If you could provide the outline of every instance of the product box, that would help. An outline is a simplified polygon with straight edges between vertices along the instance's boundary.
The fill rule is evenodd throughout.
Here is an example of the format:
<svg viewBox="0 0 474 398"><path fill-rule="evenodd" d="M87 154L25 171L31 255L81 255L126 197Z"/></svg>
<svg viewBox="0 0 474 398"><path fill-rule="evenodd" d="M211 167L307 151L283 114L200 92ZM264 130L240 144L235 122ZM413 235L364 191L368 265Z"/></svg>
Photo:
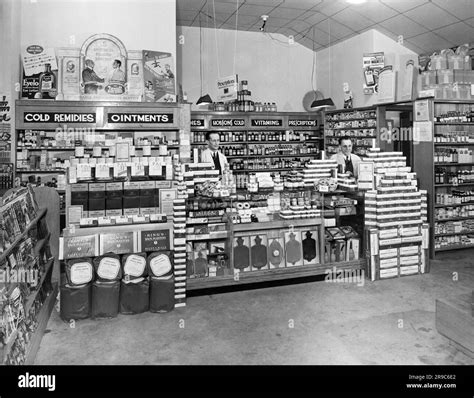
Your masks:
<svg viewBox="0 0 474 398"><path fill-rule="evenodd" d="M140 183L140 212L143 214L151 214L155 213L156 209L155 202L155 181L144 181Z"/></svg>
<svg viewBox="0 0 474 398"><path fill-rule="evenodd" d="M137 252L136 233L132 231L128 231L124 232L119 232L101 233L99 236L100 250L99 254L101 255L112 252L116 254L135 253Z"/></svg>
<svg viewBox="0 0 474 398"><path fill-rule="evenodd" d="M89 196L88 194L89 201L89 211L96 211L103 210L105 215L105 183L89 183Z"/></svg>
<svg viewBox="0 0 474 398"><path fill-rule="evenodd" d="M140 182L125 182L124 184L123 197L123 201L124 215L138 215L140 212Z"/></svg>
<svg viewBox="0 0 474 398"><path fill-rule="evenodd" d="M75 205L81 206L83 207L83 211L88 211L88 198L89 194L88 185L87 183L83 184L71 184L71 205L77 206Z"/></svg>

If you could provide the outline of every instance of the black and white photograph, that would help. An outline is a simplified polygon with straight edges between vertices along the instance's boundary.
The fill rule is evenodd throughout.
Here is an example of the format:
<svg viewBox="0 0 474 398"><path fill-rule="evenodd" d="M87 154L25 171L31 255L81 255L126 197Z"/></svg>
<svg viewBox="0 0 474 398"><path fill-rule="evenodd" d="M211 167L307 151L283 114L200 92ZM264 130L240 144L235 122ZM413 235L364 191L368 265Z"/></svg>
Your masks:
<svg viewBox="0 0 474 398"><path fill-rule="evenodd" d="M0 363L0 398L48 394L127 393L144 394L281 393L290 396L474 396L474 0L0 0Z"/></svg>

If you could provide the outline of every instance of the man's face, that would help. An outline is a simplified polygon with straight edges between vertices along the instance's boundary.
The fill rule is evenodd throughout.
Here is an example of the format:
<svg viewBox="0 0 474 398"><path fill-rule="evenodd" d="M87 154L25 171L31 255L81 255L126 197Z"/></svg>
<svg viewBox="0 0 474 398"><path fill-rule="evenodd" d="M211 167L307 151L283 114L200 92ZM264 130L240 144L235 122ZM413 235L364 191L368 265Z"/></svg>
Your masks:
<svg viewBox="0 0 474 398"><path fill-rule="evenodd" d="M342 140L341 144L340 145L342 153L347 156L351 154L352 150L352 144L351 140L347 139L348 140Z"/></svg>
<svg viewBox="0 0 474 398"><path fill-rule="evenodd" d="M219 142L220 142L218 134L211 134L208 140L208 148L214 151L218 150L219 146Z"/></svg>
<svg viewBox="0 0 474 398"><path fill-rule="evenodd" d="M114 70L116 68L118 68L118 63L115 61L114 61L113 66Z"/></svg>

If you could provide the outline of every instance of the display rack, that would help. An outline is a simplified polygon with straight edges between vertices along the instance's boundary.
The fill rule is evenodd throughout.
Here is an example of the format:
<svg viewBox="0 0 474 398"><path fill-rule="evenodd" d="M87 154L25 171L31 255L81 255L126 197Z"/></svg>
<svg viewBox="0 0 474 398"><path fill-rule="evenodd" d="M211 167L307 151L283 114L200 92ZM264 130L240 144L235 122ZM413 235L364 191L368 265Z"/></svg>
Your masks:
<svg viewBox="0 0 474 398"><path fill-rule="evenodd" d="M338 211L321 209L321 217L304 219L285 220L279 217L278 213L269 215L270 220L246 223L233 223L231 214L227 213L227 234L223 235L205 236L207 241L216 240L225 241L225 245L229 259L230 274L202 277L188 277L187 284L187 290L195 290L243 285L268 281L283 280L331 274L335 272L357 272L361 270L366 270L366 259L358 256L356 260L336 261L327 261L328 245L326 230L326 226L334 226L339 223ZM286 265L270 268L270 260L265 268L257 271L256 269L240 271L235 268L234 247L235 240L239 237L246 237L262 235L268 236L267 241L267 247L269 251L269 243L271 239L279 239L282 243L286 232L300 233L305 230L317 231L317 245L318 261L306 266L301 260L301 265ZM336 191L327 193L319 193L322 206L324 204L326 195L344 195L346 191ZM231 208L238 199L234 194L227 198L222 198ZM324 217L326 212L331 213L332 223ZM311 189L305 188L296 191L311 191ZM206 200L206 198L199 198L199 200ZM259 196L263 193L254 193ZM283 263L287 262L285 256ZM361 240L363 235L359 235Z"/></svg>
<svg viewBox="0 0 474 398"><path fill-rule="evenodd" d="M205 134L210 131L220 133L220 149L227 157L233 172L237 174L239 188L244 187L246 174L262 171L287 172L294 170L302 169L306 161L317 156L322 149L324 139L321 128L321 120L319 114L311 114L304 112L191 112L191 126L193 158L198 161L200 152L205 149Z"/></svg>
<svg viewBox="0 0 474 398"><path fill-rule="evenodd" d="M3 344L0 348L0 355L1 363L33 365L39 346L56 299L57 287L54 276L54 271L57 260L57 253L56 249L59 230L59 199L57 193L52 188L34 187L34 191L39 207L33 220L21 230L21 232L8 248L0 254L0 264L9 265L13 254L21 250L21 245L25 240L33 235L37 242L34 244L32 261L36 262L39 266L41 276L35 285L31 285L27 297L20 293L24 318L18 322L14 331ZM22 285L28 282L17 280L1 284L5 287L4 293L11 294L17 286L22 291ZM5 197L9 196L15 190L7 191Z"/></svg>
<svg viewBox="0 0 474 398"><path fill-rule="evenodd" d="M353 153L362 156L366 154L368 148L372 148L374 139L378 142L377 134L378 126L378 122L377 107L374 106L370 107L363 107L330 111L326 111L324 117L324 126L325 148L329 157L337 152L339 143L338 141L340 137L347 136L351 137L353 141Z"/></svg>
<svg viewBox="0 0 474 398"><path fill-rule="evenodd" d="M78 147L83 153L81 160L107 163L114 159L110 148L115 139L127 139L134 143L130 148L131 155L142 156L144 152L143 140L148 140L150 156L157 156L161 154L172 155L178 153L180 138L189 137L189 105L183 104L179 105L162 103L158 104L129 102L77 101L30 100L17 100L16 105L16 130L13 148L15 168L15 175L21 178L23 182L39 183L55 187L61 196L63 221L61 225L66 226L64 219L67 207L67 169L71 163L71 158ZM180 155L186 157L186 152L181 151Z"/></svg>
<svg viewBox="0 0 474 398"><path fill-rule="evenodd" d="M432 248L432 257L437 252L474 247L474 228L471 223L474 216L474 155L474 100L440 100L429 98L422 101L428 101L429 109L429 120L432 125L432 140L415 146L418 153L416 160L417 166L416 170L420 176L420 185L428 191L428 203L431 229L430 244Z"/></svg>

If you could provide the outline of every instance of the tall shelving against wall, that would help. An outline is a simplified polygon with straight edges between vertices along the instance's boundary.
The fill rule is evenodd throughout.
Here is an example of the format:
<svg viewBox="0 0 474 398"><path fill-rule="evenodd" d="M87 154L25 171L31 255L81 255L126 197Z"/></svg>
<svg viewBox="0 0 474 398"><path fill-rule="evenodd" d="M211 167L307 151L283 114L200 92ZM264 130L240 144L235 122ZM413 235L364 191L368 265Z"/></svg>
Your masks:
<svg viewBox="0 0 474 398"><path fill-rule="evenodd" d="M248 174L261 171L285 174L292 170L301 170L307 161L318 157L318 153L323 149L323 134L321 128L321 120L319 114L313 114L302 112L206 112L191 112L191 144L194 159L199 158L199 153L206 148L205 134L210 131L218 133L220 137L220 149L226 156L234 173L237 177L237 188L243 188Z"/></svg>
<svg viewBox="0 0 474 398"><path fill-rule="evenodd" d="M339 137L347 136L351 137L353 144L353 153L363 157L366 154L368 149L373 146L373 140L377 138L378 118L377 109L374 105L370 107L366 107L347 109L343 109L325 112L324 117L324 127L325 147L328 157L338 152Z"/></svg>
<svg viewBox="0 0 474 398"><path fill-rule="evenodd" d="M440 100L431 98L418 100L428 102L429 121L432 127L430 139L424 139L414 146L415 154L415 170L419 173L421 186L428 191L428 204L430 217L432 257L439 252L474 247L474 224L472 220L474 216L474 101L464 100Z"/></svg>

